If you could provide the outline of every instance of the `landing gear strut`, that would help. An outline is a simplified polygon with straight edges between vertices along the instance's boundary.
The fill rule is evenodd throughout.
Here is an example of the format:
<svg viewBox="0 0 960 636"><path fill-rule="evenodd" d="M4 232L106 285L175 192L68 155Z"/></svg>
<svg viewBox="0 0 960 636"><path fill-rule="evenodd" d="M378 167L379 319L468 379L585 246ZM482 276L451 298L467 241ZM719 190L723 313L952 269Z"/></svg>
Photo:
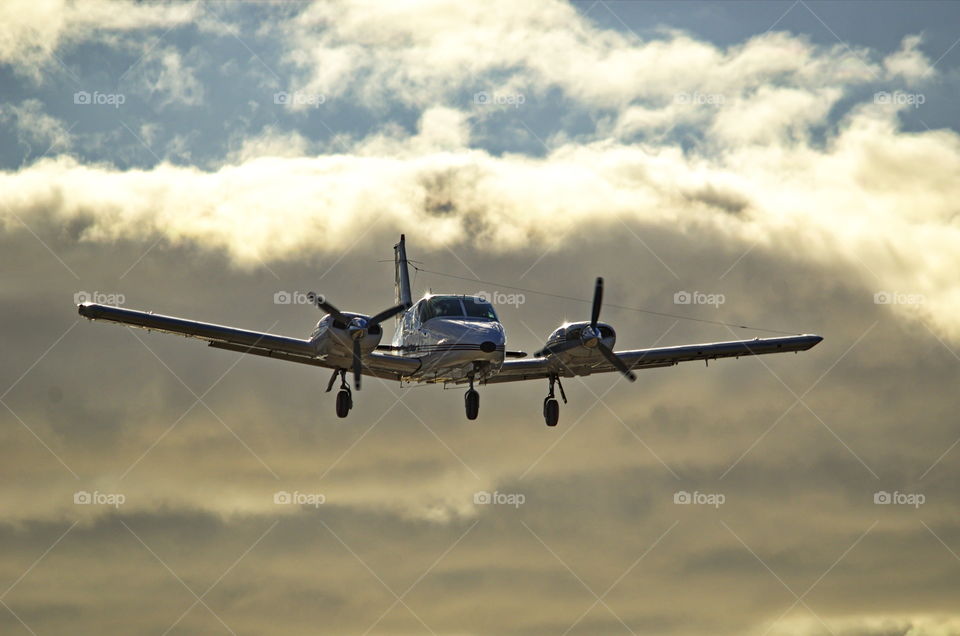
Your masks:
<svg viewBox="0 0 960 636"><path fill-rule="evenodd" d="M549 378L549 392L543 403L543 414L547 426L552 427L557 425L559 417L559 404L554 395L554 385L556 384L560 391L561 397L564 403L567 403L567 399L558 375L551 375Z"/></svg>
<svg viewBox="0 0 960 636"><path fill-rule="evenodd" d="M479 409L479 393L473 388L474 380L472 374L469 379L470 387L465 394L465 404L466 416L468 420L474 420L477 418Z"/></svg>
<svg viewBox="0 0 960 636"><path fill-rule="evenodd" d="M341 382L336 401L336 413L339 418L346 418L353 405L351 390L345 376L347 370L343 369L335 369L327 386L326 392L330 392L334 382L338 375Z"/></svg>

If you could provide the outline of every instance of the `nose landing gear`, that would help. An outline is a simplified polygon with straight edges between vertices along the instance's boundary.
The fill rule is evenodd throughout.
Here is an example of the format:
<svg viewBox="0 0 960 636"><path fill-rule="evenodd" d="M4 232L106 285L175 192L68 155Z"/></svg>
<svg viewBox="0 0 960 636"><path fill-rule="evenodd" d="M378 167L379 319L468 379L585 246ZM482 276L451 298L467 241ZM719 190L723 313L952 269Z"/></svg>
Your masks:
<svg viewBox="0 0 960 636"><path fill-rule="evenodd" d="M465 406L466 416L468 420L474 420L477 418L479 410L479 393L474 389L473 384L474 383L473 376L470 376L470 387L465 394Z"/></svg>
<svg viewBox="0 0 960 636"><path fill-rule="evenodd" d="M564 403L567 404L567 399L558 375L551 375L549 378L549 392L543 403L543 414L547 426L552 427L557 425L559 417L559 404L554 395L554 385L556 384L560 391L561 397Z"/></svg>
<svg viewBox="0 0 960 636"><path fill-rule="evenodd" d="M335 369L327 386L326 392L330 392L334 382L338 375L341 381L340 388L337 394L336 405L336 413L339 418L346 418L353 405L351 389L345 379L346 369Z"/></svg>

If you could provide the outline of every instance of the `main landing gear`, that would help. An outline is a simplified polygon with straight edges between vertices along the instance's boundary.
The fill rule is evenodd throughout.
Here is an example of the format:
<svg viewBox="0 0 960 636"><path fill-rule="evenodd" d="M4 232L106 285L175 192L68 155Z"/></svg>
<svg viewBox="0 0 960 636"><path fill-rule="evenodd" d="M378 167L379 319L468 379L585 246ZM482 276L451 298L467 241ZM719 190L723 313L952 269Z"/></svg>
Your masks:
<svg viewBox="0 0 960 636"><path fill-rule="evenodd" d="M479 393L473 388L474 380L472 375L469 379L470 387L465 394L465 406L466 416L468 420L474 420L477 418L479 410Z"/></svg>
<svg viewBox="0 0 960 636"><path fill-rule="evenodd" d="M326 392L330 392L334 382L339 374L341 382L336 401L336 413L339 418L346 418L353 405L351 390L345 378L346 369L338 369L333 372L327 387Z"/></svg>
<svg viewBox="0 0 960 636"><path fill-rule="evenodd" d="M543 403L543 414L547 426L552 427L557 425L559 417L559 404L554 395L554 385L556 384L560 391L561 397L564 403L567 404L567 399L558 375L551 375L549 378L549 392Z"/></svg>

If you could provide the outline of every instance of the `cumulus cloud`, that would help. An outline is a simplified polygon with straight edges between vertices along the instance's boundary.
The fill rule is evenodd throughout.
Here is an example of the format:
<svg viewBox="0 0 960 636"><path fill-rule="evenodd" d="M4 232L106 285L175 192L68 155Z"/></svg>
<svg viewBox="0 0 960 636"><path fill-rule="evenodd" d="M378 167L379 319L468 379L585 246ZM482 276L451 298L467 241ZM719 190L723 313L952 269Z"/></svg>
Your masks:
<svg viewBox="0 0 960 636"><path fill-rule="evenodd" d="M888 74L895 77L899 76L911 83L934 75L934 70L930 62L923 52L919 48L923 38L919 35L908 35L903 38L900 49L883 60L883 66Z"/></svg>
<svg viewBox="0 0 960 636"><path fill-rule="evenodd" d="M140 80L151 97L157 97L160 106L175 104L187 106L196 106L202 104L204 99L204 87L197 78L195 65L184 61L184 57L173 47L167 47L157 51L148 52L148 59L141 62L135 74L140 76ZM199 54L195 48L186 58L195 60Z"/></svg>
<svg viewBox="0 0 960 636"><path fill-rule="evenodd" d="M304 136L295 131L288 132L280 130L273 126L268 126L255 136L243 136L238 138L237 142L241 145L232 151L230 157L231 162L238 164L254 159L266 157L301 157L307 154L309 142Z"/></svg>
<svg viewBox="0 0 960 636"><path fill-rule="evenodd" d="M40 156L50 153L61 152L70 148L72 141L67 125L61 120L46 113L43 105L38 99L28 99L18 105L8 104L0 104L0 123L12 123L17 131L19 140L30 148L26 156Z"/></svg>
<svg viewBox="0 0 960 636"><path fill-rule="evenodd" d="M558 146L543 159L514 155L499 157L467 147L466 116L450 108L427 110L416 135L399 137L383 135L360 141L350 153L312 157L277 157L275 138L249 142L240 153L244 160L213 171L163 164L146 171L121 171L106 165L85 165L67 157L45 159L19 171L2 175L0 203L28 219L39 215L61 223L81 223L81 240L105 242L127 239L151 241L158 237L224 251L239 265L295 259L319 245L328 250L346 249L360 233L372 228L371 238L405 231L422 244L455 246L471 240L488 241L495 251L545 247L574 231L585 220L614 227L623 219L640 220L681 233L702 225L737 245L794 254L819 262L847 262L881 291L923 296L924 302L895 305L895 309L932 319L946 337L960 338L955 277L958 234L955 221L960 163L960 138L948 130L909 134L898 131L895 108L865 105L850 116L826 148L816 148L800 135L795 141L775 122L781 142L733 144L722 157L688 155L678 148L599 142ZM297 136L279 139L288 150Z"/></svg>
<svg viewBox="0 0 960 636"><path fill-rule="evenodd" d="M661 38L648 40L596 26L566 3L548 2L522 4L495 2L482 7L445 2L400 4L387 11L373 11L363 2L324 3L310 6L285 27L294 44L288 59L303 69L306 86L321 93L379 103L388 99L423 106L438 98L455 99L462 90L532 91L540 96L557 87L568 98L592 108L623 108L638 101L661 106L682 92L722 93L728 100L749 95L772 81L814 89L869 82L880 69L869 52L838 45L823 49L800 37L770 31L725 50L680 32L668 31ZM905 49L901 55L916 55L914 49Z"/></svg>
<svg viewBox="0 0 960 636"><path fill-rule="evenodd" d="M58 49L86 40L100 33L135 31L153 28L165 28L189 22L196 14L196 4L144 5L128 0L113 2L106 0L89 0L82 2L71 2L67 0L11 0L0 5L0 63L9 64L18 72L38 81L42 80L44 70L57 63Z"/></svg>

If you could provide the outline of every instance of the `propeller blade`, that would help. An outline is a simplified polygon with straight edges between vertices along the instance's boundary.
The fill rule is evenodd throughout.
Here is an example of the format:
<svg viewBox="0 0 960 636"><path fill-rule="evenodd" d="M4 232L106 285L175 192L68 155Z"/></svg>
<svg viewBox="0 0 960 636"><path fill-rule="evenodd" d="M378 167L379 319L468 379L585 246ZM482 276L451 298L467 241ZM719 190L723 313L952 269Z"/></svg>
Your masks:
<svg viewBox="0 0 960 636"><path fill-rule="evenodd" d="M361 374L362 364L361 355L360 340L354 340L353 349L353 369L355 385L356 389L359 390L361 383Z"/></svg>
<svg viewBox="0 0 960 636"><path fill-rule="evenodd" d="M593 299L592 311L590 324L591 328L596 329L601 307L603 295L603 277L598 277L596 281L594 298Z"/></svg>
<svg viewBox="0 0 960 636"><path fill-rule="evenodd" d="M636 377L635 375L611 349L601 342L598 342L597 347L607 360L631 382L635 381Z"/></svg>
<svg viewBox="0 0 960 636"><path fill-rule="evenodd" d="M370 325L376 325L385 320L405 310L406 306L401 304L383 311L368 319L367 323Z"/></svg>
<svg viewBox="0 0 960 636"><path fill-rule="evenodd" d="M346 317L334 306L324 300L320 300L321 296L316 294L317 299L316 303L319 308L325 311L337 320L341 322L347 322Z"/></svg>
<svg viewBox="0 0 960 636"><path fill-rule="evenodd" d="M570 341L561 342L554 345L545 347L533 354L536 357L545 357L543 356L559 353L581 345L580 340L568 340Z"/></svg>

